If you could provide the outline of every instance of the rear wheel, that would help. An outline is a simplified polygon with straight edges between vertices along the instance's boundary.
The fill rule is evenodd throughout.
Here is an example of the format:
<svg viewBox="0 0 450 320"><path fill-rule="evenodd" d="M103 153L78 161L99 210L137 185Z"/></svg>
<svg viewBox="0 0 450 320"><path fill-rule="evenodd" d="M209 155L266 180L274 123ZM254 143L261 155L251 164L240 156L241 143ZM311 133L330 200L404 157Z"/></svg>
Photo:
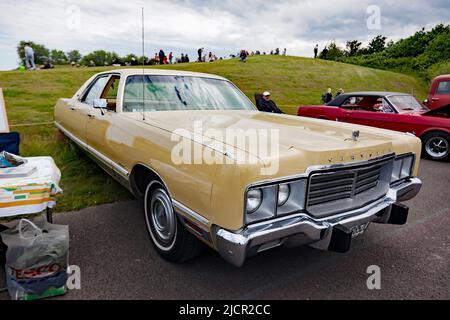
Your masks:
<svg viewBox="0 0 450 320"><path fill-rule="evenodd" d="M143 199L146 225L153 244L159 254L168 261L180 263L192 259L198 255L203 247L202 243L191 234L185 228L179 220L173 208L170 197L162 184L157 181L152 181L148 183Z"/></svg>
<svg viewBox="0 0 450 320"><path fill-rule="evenodd" d="M444 132L432 132L427 134L422 138L423 144L423 152L426 157L433 160L446 160L450 159L450 135Z"/></svg>

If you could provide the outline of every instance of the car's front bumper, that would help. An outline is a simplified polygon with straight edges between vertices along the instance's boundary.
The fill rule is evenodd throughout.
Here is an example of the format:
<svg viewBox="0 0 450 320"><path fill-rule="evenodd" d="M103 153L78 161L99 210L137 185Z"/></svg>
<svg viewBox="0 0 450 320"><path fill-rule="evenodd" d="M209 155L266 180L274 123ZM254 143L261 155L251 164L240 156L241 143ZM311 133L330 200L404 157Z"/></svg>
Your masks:
<svg viewBox="0 0 450 320"><path fill-rule="evenodd" d="M408 213L408 207L398 203L413 198L419 191L422 184L418 178L411 178L397 185L391 187L386 196L362 208L339 214L335 216L319 219L315 219L304 213L300 213L248 226L238 232L233 232L217 227L213 228L213 232L215 244L221 256L235 266L242 266L246 258L258 253L281 245L294 246L309 244L318 249L346 252L350 247L350 243L352 238L365 230L370 222L397 224L405 224Z"/></svg>

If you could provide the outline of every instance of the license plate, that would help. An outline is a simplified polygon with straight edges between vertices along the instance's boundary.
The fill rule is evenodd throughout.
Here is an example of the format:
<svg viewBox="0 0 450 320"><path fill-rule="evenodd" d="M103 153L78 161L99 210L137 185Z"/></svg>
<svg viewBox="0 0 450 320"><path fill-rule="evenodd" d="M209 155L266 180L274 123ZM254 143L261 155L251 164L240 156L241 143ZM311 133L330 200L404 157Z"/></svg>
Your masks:
<svg viewBox="0 0 450 320"><path fill-rule="evenodd" d="M364 233L368 227L370 222L367 222L365 223L351 227L351 230L352 238L354 238Z"/></svg>

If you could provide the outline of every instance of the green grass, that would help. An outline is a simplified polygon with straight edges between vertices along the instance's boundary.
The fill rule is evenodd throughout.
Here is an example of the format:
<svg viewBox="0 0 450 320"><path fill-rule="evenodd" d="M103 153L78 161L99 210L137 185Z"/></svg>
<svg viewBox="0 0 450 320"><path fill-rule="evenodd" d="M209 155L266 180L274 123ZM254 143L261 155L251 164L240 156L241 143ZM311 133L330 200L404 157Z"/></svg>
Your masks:
<svg viewBox="0 0 450 320"><path fill-rule="evenodd" d="M61 186L65 193L59 197L56 211L68 211L98 204L117 201L132 198L128 192L100 169L95 163L81 153L59 133L52 124L43 125L21 126L25 124L35 124L53 121L53 107L57 99L63 97L70 97L91 75L109 68L82 68L58 67L52 70L40 70L32 72L22 72L16 71L0 72L0 86L3 90L5 97L9 122L13 130L21 133L21 155L26 156L52 155L62 172ZM335 91L342 87L346 92L355 91L389 91L412 92L420 99L426 98L426 84L411 76L335 62L295 57L271 56L249 57L247 64L235 60L228 60L212 63L197 63L173 65L163 67L184 70L210 73L223 76L234 82L252 101L254 92L271 91L272 97L285 112L294 113L299 104L321 104L320 96L329 86Z"/></svg>

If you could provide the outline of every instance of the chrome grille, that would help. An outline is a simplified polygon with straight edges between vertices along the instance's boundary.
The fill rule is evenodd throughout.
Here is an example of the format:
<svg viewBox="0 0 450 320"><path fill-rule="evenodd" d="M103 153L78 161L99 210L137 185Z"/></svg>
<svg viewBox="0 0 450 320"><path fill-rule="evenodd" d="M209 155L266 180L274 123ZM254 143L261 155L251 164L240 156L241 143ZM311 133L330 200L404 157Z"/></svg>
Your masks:
<svg viewBox="0 0 450 320"><path fill-rule="evenodd" d="M315 172L310 175L307 202L307 209L310 214L316 217L320 217L349 210L355 209L378 199L386 194L389 188L389 182L393 164L392 159L388 159L367 165L351 167L341 167L335 170L330 170L322 172Z"/></svg>

